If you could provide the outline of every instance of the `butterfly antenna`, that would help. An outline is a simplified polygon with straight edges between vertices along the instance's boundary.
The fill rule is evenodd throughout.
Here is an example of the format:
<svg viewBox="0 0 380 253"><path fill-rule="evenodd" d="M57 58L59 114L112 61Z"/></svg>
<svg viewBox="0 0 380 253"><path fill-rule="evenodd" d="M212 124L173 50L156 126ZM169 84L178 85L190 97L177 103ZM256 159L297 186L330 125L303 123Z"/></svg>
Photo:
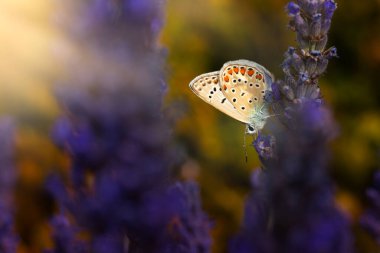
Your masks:
<svg viewBox="0 0 380 253"><path fill-rule="evenodd" d="M265 117L265 119L270 118L276 116L280 116L280 114L272 114L270 115Z"/></svg>

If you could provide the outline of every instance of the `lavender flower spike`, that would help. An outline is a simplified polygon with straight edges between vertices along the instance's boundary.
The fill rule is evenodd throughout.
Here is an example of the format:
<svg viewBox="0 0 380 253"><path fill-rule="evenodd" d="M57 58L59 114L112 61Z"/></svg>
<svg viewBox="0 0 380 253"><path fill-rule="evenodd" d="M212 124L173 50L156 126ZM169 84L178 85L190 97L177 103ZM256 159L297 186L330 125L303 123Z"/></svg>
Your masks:
<svg viewBox="0 0 380 253"><path fill-rule="evenodd" d="M287 10L290 19L289 26L296 34L296 38L298 43L298 47L290 47L288 51L285 55L285 59L282 66L285 74L284 81L277 81L277 86L282 95L282 98L277 99L277 104L274 105L274 109L278 114L285 115L285 112L294 104L299 104L307 100L313 100L319 103L321 102L321 96L318 81L319 77L323 74L326 69L330 59L337 56L337 51L335 47L326 49L328 38L327 34L330 27L332 17L337 7L336 3L332 0L300 0L288 3Z"/></svg>
<svg viewBox="0 0 380 253"><path fill-rule="evenodd" d="M70 183L66 185L67 191L57 188L58 183L47 184L57 198L62 213L69 213L74 226L87 233L90 252L99 253L110 252L114 253L159 252L165 248L164 241L167 226L175 209L167 191L169 184L169 170L174 160L170 142L170 127L164 118L161 111L163 92L162 85L165 81L164 70L164 54L157 44L158 31L162 23L163 0L129 0L111 1L107 0L77 1L62 1L73 6L69 17L61 21L78 53L64 56L67 76L62 79L57 87L57 97L63 109L62 116L56 122L52 136L58 147L62 148L71 157ZM76 231L69 227L65 227L68 232Z"/></svg>
<svg viewBox="0 0 380 253"><path fill-rule="evenodd" d="M177 183L171 190L172 199L177 202L177 211L171 224L171 232L168 244L168 252L179 253L207 253L211 252L211 241L210 232L211 224L206 214L202 211L199 188L195 181L185 181L187 182Z"/></svg>
<svg viewBox="0 0 380 253"><path fill-rule="evenodd" d="M328 175L327 166L328 158L327 143L337 129L328 110L323 107L318 82L319 76L325 71L329 59L337 53L335 48L325 50L327 35L326 23L330 23L332 15L336 7L335 3L331 0L299 0L295 2L290 2L287 7L290 19L289 27L296 32L298 46L289 48L285 55L285 59L283 63L284 79L273 84L274 99L273 110L279 115L280 123L268 122L272 136L265 136L261 134L254 143L255 147L263 166L263 170L260 174L259 180L254 180L252 197L247 200L244 220L240 234L235 240L231 249L231 253L247 253L251 252L270 253L276 252L289 253L297 252L310 253L347 253L352 252L352 240L350 232L350 226L346 218L335 206L333 189Z"/></svg>
<svg viewBox="0 0 380 253"><path fill-rule="evenodd" d="M264 169L254 181L252 197L247 200L244 221L240 235L234 241L231 253L265 252L277 252L290 253L294 252L315 253L348 253L352 251L352 239L350 233L350 225L345 217L335 207L333 191L326 167L327 161L326 142L329 138L329 133L324 130L332 128L330 116L328 112L315 103L305 104L302 110L292 112L290 116L297 126L290 133L278 128L273 134L276 138L276 144L270 148L276 156L263 160Z"/></svg>

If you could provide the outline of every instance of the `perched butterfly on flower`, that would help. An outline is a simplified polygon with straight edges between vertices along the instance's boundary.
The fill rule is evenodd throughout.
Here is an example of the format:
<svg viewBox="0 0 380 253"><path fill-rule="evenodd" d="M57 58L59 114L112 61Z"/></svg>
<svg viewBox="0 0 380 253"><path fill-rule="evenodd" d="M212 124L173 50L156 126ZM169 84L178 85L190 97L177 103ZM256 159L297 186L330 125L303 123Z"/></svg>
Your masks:
<svg viewBox="0 0 380 253"><path fill-rule="evenodd" d="M224 64L221 70L204 74L198 76L190 82L189 86L192 91L203 100L233 118L241 122L246 123L246 134L255 134L264 127L266 120L269 116L269 105L266 98L271 94L271 86L274 79L273 75L266 69L262 66L254 62L246 60L229 61Z"/></svg>

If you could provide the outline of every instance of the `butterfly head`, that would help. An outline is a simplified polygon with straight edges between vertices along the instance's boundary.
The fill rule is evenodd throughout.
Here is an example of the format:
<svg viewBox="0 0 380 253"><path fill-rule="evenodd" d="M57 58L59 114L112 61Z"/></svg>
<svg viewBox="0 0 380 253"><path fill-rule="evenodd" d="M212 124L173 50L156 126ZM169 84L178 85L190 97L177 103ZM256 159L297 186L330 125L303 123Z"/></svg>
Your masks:
<svg viewBox="0 0 380 253"><path fill-rule="evenodd" d="M252 135L259 133L257 132L264 128L264 126L266 122L266 120L269 116L267 106L264 105L259 108L258 107L251 116L250 118L250 122L248 124L247 122L246 133Z"/></svg>
<svg viewBox="0 0 380 253"><path fill-rule="evenodd" d="M258 132L254 125L247 124L246 126L246 130L245 132L246 134L253 135L257 133Z"/></svg>

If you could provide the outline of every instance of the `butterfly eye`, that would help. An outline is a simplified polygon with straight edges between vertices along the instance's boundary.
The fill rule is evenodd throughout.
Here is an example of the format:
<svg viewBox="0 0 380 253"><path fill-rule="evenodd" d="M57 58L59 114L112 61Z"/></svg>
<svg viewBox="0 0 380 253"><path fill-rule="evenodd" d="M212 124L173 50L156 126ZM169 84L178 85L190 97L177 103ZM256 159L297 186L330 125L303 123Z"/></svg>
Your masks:
<svg viewBox="0 0 380 253"><path fill-rule="evenodd" d="M249 124L248 129L249 134L250 133L254 133L255 129L251 126Z"/></svg>

